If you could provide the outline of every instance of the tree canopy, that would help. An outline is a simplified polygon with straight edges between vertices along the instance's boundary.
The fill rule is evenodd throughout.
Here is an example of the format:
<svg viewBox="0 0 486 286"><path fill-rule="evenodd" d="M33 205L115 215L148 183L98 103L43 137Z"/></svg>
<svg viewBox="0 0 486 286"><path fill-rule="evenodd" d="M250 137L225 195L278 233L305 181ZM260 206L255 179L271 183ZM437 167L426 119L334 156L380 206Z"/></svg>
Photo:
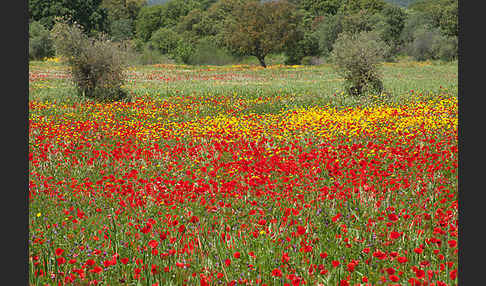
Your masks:
<svg viewBox="0 0 486 286"><path fill-rule="evenodd" d="M249 1L248 3L236 7L232 16L226 19L223 32L224 36L224 43L227 48L235 54L255 56L259 61L262 67L266 67L265 58L269 53L282 51L286 44L297 39L298 35L297 29L299 21L298 17L294 12L294 6L287 2L271 2L261 3L257 1Z"/></svg>

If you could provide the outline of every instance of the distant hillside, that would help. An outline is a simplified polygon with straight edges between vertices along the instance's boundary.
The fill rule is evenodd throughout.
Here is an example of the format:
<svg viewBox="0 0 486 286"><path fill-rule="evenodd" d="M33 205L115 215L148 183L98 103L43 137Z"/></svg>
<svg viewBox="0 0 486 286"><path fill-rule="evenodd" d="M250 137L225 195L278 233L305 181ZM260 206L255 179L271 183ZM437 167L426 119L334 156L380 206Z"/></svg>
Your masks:
<svg viewBox="0 0 486 286"><path fill-rule="evenodd" d="M156 5L163 4L171 0L147 0L147 4L150 5Z"/></svg>
<svg viewBox="0 0 486 286"><path fill-rule="evenodd" d="M417 0L384 0L387 2L397 5L401 7L406 7L416 1ZM150 5L154 5L163 4L171 0L147 0L147 4Z"/></svg>
<svg viewBox="0 0 486 286"><path fill-rule="evenodd" d="M415 2L417 0L385 0L386 2L394 4L401 7L407 7L411 4Z"/></svg>

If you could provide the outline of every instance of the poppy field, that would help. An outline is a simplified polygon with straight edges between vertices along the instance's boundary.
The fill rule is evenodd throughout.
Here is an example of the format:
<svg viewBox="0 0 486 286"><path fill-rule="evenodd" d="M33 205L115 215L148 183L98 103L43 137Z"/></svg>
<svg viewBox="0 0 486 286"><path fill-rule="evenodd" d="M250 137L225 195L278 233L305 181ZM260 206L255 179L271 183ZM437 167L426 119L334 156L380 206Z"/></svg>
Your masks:
<svg viewBox="0 0 486 286"><path fill-rule="evenodd" d="M272 66L265 70L249 66L197 67L162 65L129 69L125 87L131 92L132 101L99 103L70 96L71 85L66 68L57 62L31 65L29 75L29 285L435 285L457 285L458 257L458 206L457 81L454 77L454 67L436 67L421 63L389 65L385 70L385 84L393 93L362 99L349 99L339 91L340 79L326 67Z"/></svg>

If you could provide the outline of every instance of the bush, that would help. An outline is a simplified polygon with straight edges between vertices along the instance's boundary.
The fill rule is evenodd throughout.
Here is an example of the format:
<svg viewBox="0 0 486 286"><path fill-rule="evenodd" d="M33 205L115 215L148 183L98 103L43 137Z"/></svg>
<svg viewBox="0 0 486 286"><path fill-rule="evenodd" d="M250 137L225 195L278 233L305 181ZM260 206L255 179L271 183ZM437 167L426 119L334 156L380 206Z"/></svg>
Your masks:
<svg viewBox="0 0 486 286"><path fill-rule="evenodd" d="M195 47L194 53L192 55L189 60L190 64L197 65L222 65L231 64L235 62L236 58L230 54L230 53L216 45L212 37L208 37L200 40Z"/></svg>
<svg viewBox="0 0 486 286"><path fill-rule="evenodd" d="M195 50L194 44L183 39L179 39L177 46L173 49L171 53L171 57L178 63L189 64L191 58L194 54Z"/></svg>
<svg viewBox="0 0 486 286"><path fill-rule="evenodd" d="M304 34L302 39L294 44L289 44L285 49L285 53L286 57L285 64L288 65L297 65L302 63L302 61L305 57L309 57L316 56L320 54L319 44L319 40L316 34L309 32Z"/></svg>
<svg viewBox="0 0 486 286"><path fill-rule="evenodd" d="M85 35L79 25L75 23L72 25L62 21L56 23L52 30L53 39L56 52L64 57L70 67L73 80L79 95L98 100L107 101L120 100L127 97L127 93L122 88L125 76L123 70L126 59L126 53L122 51L120 44L112 42L108 39L107 35L101 34L96 38L92 38Z"/></svg>
<svg viewBox="0 0 486 286"><path fill-rule="evenodd" d="M52 41L50 37L49 31L38 21L34 21L29 24L29 59L38 60L48 57L53 57L55 53Z"/></svg>
<svg viewBox="0 0 486 286"><path fill-rule="evenodd" d="M149 41L148 43L144 45L138 51L137 49L136 59L133 63L143 65L164 64L173 63L175 62L171 59L170 59L168 55L162 55L158 50L153 48L150 43Z"/></svg>
<svg viewBox="0 0 486 286"><path fill-rule="evenodd" d="M444 61L451 61L457 59L458 53L458 38L454 36L452 37L443 37L439 43L438 54L439 59L443 60Z"/></svg>
<svg viewBox="0 0 486 286"><path fill-rule="evenodd" d="M383 89L380 70L380 64L389 48L379 37L375 32L362 32L357 34L341 33L333 46L333 50L331 54L331 59L334 65L334 69L345 79L345 89L348 94L355 95L361 95L367 93L381 93Z"/></svg>
<svg viewBox="0 0 486 286"><path fill-rule="evenodd" d="M150 44L153 48L158 50L162 54L170 54L177 46L179 42L180 38L178 34L174 30L167 28L161 28L154 32L150 40Z"/></svg>
<svg viewBox="0 0 486 286"><path fill-rule="evenodd" d="M431 59L436 59L438 53L437 49L438 47L437 42L440 41L440 32L436 29L431 29L424 26L417 29L413 35L413 41L409 44L408 49L408 54L418 61L423 61Z"/></svg>
<svg viewBox="0 0 486 286"><path fill-rule="evenodd" d="M437 28L428 28L424 26L417 30L414 34L414 39L407 49L410 56L419 61L432 60L436 60L440 59L446 61L448 61L456 59L458 50L457 37L449 37L442 35L440 30Z"/></svg>
<svg viewBox="0 0 486 286"><path fill-rule="evenodd" d="M416 31L422 28L427 27L431 27L432 23L430 19L424 13L416 12L409 12L403 28L399 37L399 41L405 44L405 45L409 45L414 39L414 35Z"/></svg>

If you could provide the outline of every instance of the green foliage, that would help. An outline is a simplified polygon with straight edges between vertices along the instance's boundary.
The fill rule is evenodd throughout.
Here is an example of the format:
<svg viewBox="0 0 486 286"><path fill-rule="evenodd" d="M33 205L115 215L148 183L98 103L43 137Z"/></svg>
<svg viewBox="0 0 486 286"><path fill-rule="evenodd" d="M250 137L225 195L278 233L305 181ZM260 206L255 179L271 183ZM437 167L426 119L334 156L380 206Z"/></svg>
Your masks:
<svg viewBox="0 0 486 286"><path fill-rule="evenodd" d="M458 36L458 0L421 0L412 4L409 8L414 11L421 12L425 17L429 18L431 22L433 27L441 29L442 33L447 36Z"/></svg>
<svg viewBox="0 0 486 286"><path fill-rule="evenodd" d="M73 81L76 86L79 95L98 100L107 101L120 100L126 97L127 93L122 88L125 79L124 70L126 55L122 50L120 44L110 41L106 35L102 34L95 38L89 37L83 33L82 27L75 23L71 25L64 21L60 21L55 24L51 32L53 36L54 45L57 53L63 56L70 67Z"/></svg>
<svg viewBox="0 0 486 286"><path fill-rule="evenodd" d="M432 25L431 19L426 17L425 13L412 11L413 12L409 12L402 31L400 36L400 40L403 44L408 45L414 40L414 34L416 31L425 27L428 29L433 26Z"/></svg>
<svg viewBox="0 0 486 286"><path fill-rule="evenodd" d="M313 17L325 15L329 14L332 15L336 14L340 6L341 2L342 1L336 0L300 0L302 1L298 1L298 6L304 10L310 12Z"/></svg>
<svg viewBox="0 0 486 286"><path fill-rule="evenodd" d="M195 47L195 49L188 62L193 65L225 65L235 63L237 59L225 50L217 46L212 36L199 40Z"/></svg>
<svg viewBox="0 0 486 286"><path fill-rule="evenodd" d="M294 65L301 64L302 60L306 57L310 58L310 57L319 55L321 51L319 47L319 39L316 34L311 32L306 32L308 33L303 34L302 39L298 41L292 42L285 48L285 52L286 58L285 64L290 65Z"/></svg>
<svg viewBox="0 0 486 286"><path fill-rule="evenodd" d="M224 29L224 25L225 21L228 17L232 17L234 11L237 7L242 5L248 1L245 0L219 0L213 4L206 10L202 14L199 21L199 15L196 14L185 16L189 18L182 21L189 21L193 22L191 29L196 35L202 37L211 36L215 36L214 39L218 46L223 46L223 39L222 32Z"/></svg>
<svg viewBox="0 0 486 286"><path fill-rule="evenodd" d="M450 0L445 3L445 5L441 6L439 22L439 26L444 34L451 37L457 37L459 29L458 26L458 0Z"/></svg>
<svg viewBox="0 0 486 286"><path fill-rule="evenodd" d="M409 54L415 59L419 61L443 59L447 61L456 59L457 55L457 37L449 37L445 36L436 28L420 27L414 34L414 40L408 47Z"/></svg>
<svg viewBox="0 0 486 286"><path fill-rule="evenodd" d="M163 15L162 15L165 27L173 27L177 25L181 19L185 16L191 11L195 9L199 9L201 4L195 0L171 0L165 4L167 8L164 11Z"/></svg>
<svg viewBox="0 0 486 286"><path fill-rule="evenodd" d="M110 33L113 41L122 41L127 40L133 38L134 33L133 22L131 19L120 19L111 23L110 29Z"/></svg>
<svg viewBox="0 0 486 286"><path fill-rule="evenodd" d="M319 24L316 30L316 34L318 38L319 47L322 52L323 56L328 56L332 50L333 45L336 40L343 29L342 26L342 19L343 17L340 13L335 15L329 15L325 16L323 21Z"/></svg>
<svg viewBox="0 0 486 286"><path fill-rule="evenodd" d="M373 13L368 10L360 10L357 12L343 15L341 19L342 23L342 31L353 34L363 32L368 32L374 30L379 22L384 20L382 15L379 13Z"/></svg>
<svg viewBox="0 0 486 286"><path fill-rule="evenodd" d="M49 32L40 22L34 21L29 24L29 59L37 60L42 59L46 57L50 57L54 56L55 51L53 45Z"/></svg>
<svg viewBox="0 0 486 286"><path fill-rule="evenodd" d="M28 7L29 19L35 21L39 21L49 30L53 27L56 17L67 17L71 24L75 22L82 26L85 31L90 34L94 34L98 32L106 32L108 28L107 14L107 10L101 6L103 0L72 0L68 1L62 0L53 0L49 1L41 0L28 0Z"/></svg>
<svg viewBox="0 0 486 286"><path fill-rule="evenodd" d="M174 62L170 57L169 55L165 55L161 54L158 50L152 47L150 42L143 44L142 42L142 47L139 47L139 48L134 57L134 59L133 64L142 65L148 65L161 64L174 63Z"/></svg>
<svg viewBox="0 0 486 286"><path fill-rule="evenodd" d="M171 58L175 60L177 63L190 64L190 61L195 52L195 40L197 40L191 37L191 36L187 34L183 34L179 39L175 48L170 52Z"/></svg>
<svg viewBox="0 0 486 286"><path fill-rule="evenodd" d="M398 48L401 43L400 38L402 32L405 26L405 22L407 18L407 16L403 9L398 7L389 5L383 9L382 14L384 17L385 26L381 34L382 39L394 50Z"/></svg>
<svg viewBox="0 0 486 286"><path fill-rule="evenodd" d="M269 53L274 53L282 51L288 42L294 41L299 38L298 28L299 18L294 12L294 6L286 2L271 2L261 3L257 1L250 1L244 5L237 6L232 17L227 18L224 24L223 37L225 46L233 53L239 55L249 55L257 57L262 67L266 67L265 58Z"/></svg>
<svg viewBox="0 0 486 286"><path fill-rule="evenodd" d="M161 28L152 34L152 38L151 36L150 42L151 46L156 49L162 54L167 54L171 53L178 45L180 40L180 36L172 29L168 28Z"/></svg>
<svg viewBox="0 0 486 286"><path fill-rule="evenodd" d="M345 89L348 94L353 95L361 95L367 93L381 93L383 89L382 76L380 72L380 64L389 48L379 37L375 32L361 32L357 34L341 33L334 44L331 55L331 59L334 65L335 71L345 79Z"/></svg>
<svg viewBox="0 0 486 286"><path fill-rule="evenodd" d="M102 7L107 10L109 26L109 31L111 36L113 40L118 41L128 40L133 38L135 33L135 23L138 14L141 8L146 4L146 0L102 0Z"/></svg>
<svg viewBox="0 0 486 286"><path fill-rule="evenodd" d="M381 12L387 4L384 0L343 0L338 10L338 12L344 15L355 14L363 10L369 15Z"/></svg>
<svg viewBox="0 0 486 286"><path fill-rule="evenodd" d="M136 36L142 40L142 41L147 42L151 37L153 32L157 30L162 24L162 15L167 7L160 5L156 5L154 6L147 6L142 8L138 14L135 26L136 32Z"/></svg>
<svg viewBox="0 0 486 286"><path fill-rule="evenodd" d="M438 58L444 61L450 61L457 60L458 54L458 38L454 36L443 36L440 42L438 42L439 47L438 48Z"/></svg>
<svg viewBox="0 0 486 286"><path fill-rule="evenodd" d="M200 24L202 20L203 15L203 11L200 9L195 9L190 11L187 15L183 17L177 25L176 30L182 32L190 32L194 34L194 35L201 36L205 35L204 30L200 28Z"/></svg>
<svg viewBox="0 0 486 286"><path fill-rule="evenodd" d="M172 0L161 5L146 6L142 8L138 16L136 23L136 35L145 42L149 41L153 33L162 27L167 28L175 28L185 16L192 10L199 9L201 4L195 0Z"/></svg>

